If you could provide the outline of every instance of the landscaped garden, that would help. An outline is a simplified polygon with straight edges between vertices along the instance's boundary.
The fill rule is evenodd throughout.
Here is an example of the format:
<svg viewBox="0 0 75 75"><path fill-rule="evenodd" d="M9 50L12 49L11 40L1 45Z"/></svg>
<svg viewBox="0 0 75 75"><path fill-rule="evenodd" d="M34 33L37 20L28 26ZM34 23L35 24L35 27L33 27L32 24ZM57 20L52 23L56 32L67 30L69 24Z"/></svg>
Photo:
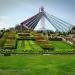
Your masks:
<svg viewBox="0 0 75 75"><path fill-rule="evenodd" d="M24 32L22 33L10 32L6 32L1 36L0 41L0 53L5 53L0 55L0 75L75 75L75 55L61 55L60 52L75 52L74 47L61 40L60 41L56 40L58 41L53 41L53 39L51 40L46 40L45 37L42 36L42 33L38 33L32 32L31 33L27 32L28 33ZM53 55L53 53L57 53L56 52L58 53L59 51L59 55L57 54L58 55ZM48 54L48 53L52 53L52 54Z"/></svg>
<svg viewBox="0 0 75 75"><path fill-rule="evenodd" d="M12 31L8 31L10 32L5 32L0 39L0 51L1 53L6 52L8 52L13 53L11 52L18 53L39 53L43 52L41 53L48 52L46 53L54 52L52 53L57 52L75 52L74 48L75 50L75 47L74 47L69 44L68 44L65 42L61 40L60 41L58 40L56 41L44 39L46 38L43 36L42 37L42 33L32 32L27 32L19 33L21 32L17 33Z"/></svg>

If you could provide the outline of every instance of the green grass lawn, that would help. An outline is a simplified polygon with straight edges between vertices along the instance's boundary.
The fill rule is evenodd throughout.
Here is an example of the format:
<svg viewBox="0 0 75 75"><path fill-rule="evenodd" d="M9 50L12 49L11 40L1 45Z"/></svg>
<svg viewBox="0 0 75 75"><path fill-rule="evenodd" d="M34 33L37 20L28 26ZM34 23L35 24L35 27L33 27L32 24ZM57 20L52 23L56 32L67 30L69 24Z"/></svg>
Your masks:
<svg viewBox="0 0 75 75"><path fill-rule="evenodd" d="M62 41L50 41L49 43L53 45L55 48L56 49L73 49L75 48L66 43Z"/></svg>
<svg viewBox="0 0 75 75"><path fill-rule="evenodd" d="M75 55L19 55L15 56L13 55L11 56L0 56L0 75L75 75Z"/></svg>

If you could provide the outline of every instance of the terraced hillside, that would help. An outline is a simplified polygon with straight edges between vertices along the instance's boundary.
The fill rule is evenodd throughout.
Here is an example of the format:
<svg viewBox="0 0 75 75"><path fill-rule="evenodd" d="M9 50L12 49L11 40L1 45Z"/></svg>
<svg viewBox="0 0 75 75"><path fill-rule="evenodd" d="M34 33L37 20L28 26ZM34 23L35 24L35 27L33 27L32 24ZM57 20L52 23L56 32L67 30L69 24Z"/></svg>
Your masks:
<svg viewBox="0 0 75 75"><path fill-rule="evenodd" d="M61 40L59 42L58 40L56 41L46 40L45 37L42 36L42 33L38 33L35 32L31 33L25 33L19 34L18 39L20 40L17 40L17 52L20 52L18 51L23 52L32 52L30 53L35 52L40 52L38 53L43 52L66 52L70 51L73 52L75 48L72 46Z"/></svg>
<svg viewBox="0 0 75 75"><path fill-rule="evenodd" d="M45 53L50 53L51 51L51 53L62 52L75 52L75 48L74 47L70 45L65 42L61 41L54 41L46 39L43 35L42 37L42 33L31 32L27 32L19 33L15 32L11 31L13 32L4 32L0 39L0 53L2 53L4 54L0 54L0 75L61 75L59 74L64 75L75 75L75 55L71 54L73 55L55 55L47 54ZM44 53L45 54L42 54L40 53ZM24 53L29 53L27 54ZM37 54L34 53L39 53ZM14 54L11 54L12 53Z"/></svg>
<svg viewBox="0 0 75 75"><path fill-rule="evenodd" d="M63 40L57 41L59 40L55 41L47 40L43 35L42 37L43 34L42 33L32 32L28 32L18 33L15 31L16 32L10 31L9 32L5 32L0 39L0 52L3 53L7 53L5 52L10 53L33 53L37 52L35 53L48 52L46 53L51 52L74 52L75 50L74 51L75 48L74 47L70 45L65 42L61 41Z"/></svg>

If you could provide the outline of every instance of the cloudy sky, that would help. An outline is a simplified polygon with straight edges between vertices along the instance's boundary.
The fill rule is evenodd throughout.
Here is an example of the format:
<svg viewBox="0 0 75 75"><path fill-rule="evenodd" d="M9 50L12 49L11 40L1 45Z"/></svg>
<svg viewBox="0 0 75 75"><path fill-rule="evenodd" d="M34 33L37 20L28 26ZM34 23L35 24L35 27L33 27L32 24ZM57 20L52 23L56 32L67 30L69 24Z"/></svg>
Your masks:
<svg viewBox="0 0 75 75"><path fill-rule="evenodd" d="M15 25L20 23L21 22L34 15L37 13L38 13L39 8L42 6L44 6L46 12L48 12L48 13L56 16L61 19L66 21L74 25L75 25L75 0L0 0L0 29L5 28L14 27ZM48 24L48 28L52 28L50 27L49 26L51 25Z"/></svg>

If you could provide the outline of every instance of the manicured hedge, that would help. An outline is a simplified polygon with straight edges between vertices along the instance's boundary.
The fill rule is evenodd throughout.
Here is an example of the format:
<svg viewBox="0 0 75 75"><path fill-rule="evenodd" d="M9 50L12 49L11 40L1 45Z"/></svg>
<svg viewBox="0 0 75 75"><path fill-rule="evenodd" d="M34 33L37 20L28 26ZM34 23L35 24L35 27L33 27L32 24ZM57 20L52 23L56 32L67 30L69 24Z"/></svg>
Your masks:
<svg viewBox="0 0 75 75"><path fill-rule="evenodd" d="M61 38L49 38L49 40L56 41L61 41L63 39Z"/></svg>
<svg viewBox="0 0 75 75"><path fill-rule="evenodd" d="M7 33L4 33L2 37L0 39L0 47L3 47L7 37Z"/></svg>

